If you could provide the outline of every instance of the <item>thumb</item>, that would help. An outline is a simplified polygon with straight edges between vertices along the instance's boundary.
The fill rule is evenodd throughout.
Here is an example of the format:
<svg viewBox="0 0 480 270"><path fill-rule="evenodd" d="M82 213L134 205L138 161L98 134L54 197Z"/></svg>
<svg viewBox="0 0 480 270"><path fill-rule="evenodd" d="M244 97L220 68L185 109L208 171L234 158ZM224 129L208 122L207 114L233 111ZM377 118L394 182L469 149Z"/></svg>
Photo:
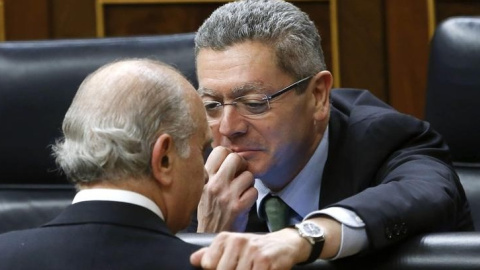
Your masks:
<svg viewBox="0 0 480 270"><path fill-rule="evenodd" d="M205 253L207 248L202 248L197 251L191 254L190 259L190 263L194 266L199 267L201 266L201 262L202 258L203 257Z"/></svg>

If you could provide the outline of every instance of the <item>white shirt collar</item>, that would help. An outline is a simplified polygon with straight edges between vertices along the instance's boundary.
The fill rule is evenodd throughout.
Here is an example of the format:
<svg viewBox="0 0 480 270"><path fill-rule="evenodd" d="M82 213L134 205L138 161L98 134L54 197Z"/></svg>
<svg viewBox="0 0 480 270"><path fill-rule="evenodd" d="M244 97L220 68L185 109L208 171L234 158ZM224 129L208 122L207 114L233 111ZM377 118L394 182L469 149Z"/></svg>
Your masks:
<svg viewBox="0 0 480 270"><path fill-rule="evenodd" d="M328 127L327 125L323 138L312 156L306 165L301 171L286 187L276 194L296 212L301 216L298 222L311 212L318 210L321 182L324 169L328 154ZM254 187L258 190L257 207L257 213L260 213L259 209L261 202L271 191L264 185L260 179L255 179Z"/></svg>
<svg viewBox="0 0 480 270"><path fill-rule="evenodd" d="M137 205L148 209L158 215L163 221L164 217L160 209L153 201L141 194L131 191L116 189L94 188L92 189L85 189L78 192L75 196L72 203L73 204L86 201L111 201L128 203Z"/></svg>

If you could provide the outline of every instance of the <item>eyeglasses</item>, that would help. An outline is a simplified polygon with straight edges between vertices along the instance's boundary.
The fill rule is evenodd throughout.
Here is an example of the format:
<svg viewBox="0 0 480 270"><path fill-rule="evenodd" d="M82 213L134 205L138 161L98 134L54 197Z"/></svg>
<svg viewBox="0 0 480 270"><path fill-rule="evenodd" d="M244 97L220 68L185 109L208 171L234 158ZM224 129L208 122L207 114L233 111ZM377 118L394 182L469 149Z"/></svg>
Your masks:
<svg viewBox="0 0 480 270"><path fill-rule="evenodd" d="M230 103L224 103L217 101L207 100L209 101L203 101L206 110L207 116L207 120L210 122L216 122L221 118L223 114L223 110L224 106L229 105L235 106L238 113L244 116L259 116L267 112L271 108L270 103L273 99L278 97L287 92L295 88L302 83L307 81L313 77L313 74L296 82L278 91L271 95L259 94L251 94L243 96L236 98Z"/></svg>

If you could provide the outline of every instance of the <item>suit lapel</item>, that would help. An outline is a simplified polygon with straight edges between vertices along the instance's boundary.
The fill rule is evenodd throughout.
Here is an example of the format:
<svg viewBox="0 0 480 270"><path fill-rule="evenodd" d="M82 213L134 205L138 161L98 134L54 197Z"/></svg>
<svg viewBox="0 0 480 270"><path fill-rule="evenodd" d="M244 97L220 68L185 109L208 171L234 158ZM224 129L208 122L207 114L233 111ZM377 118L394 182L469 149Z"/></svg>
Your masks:
<svg viewBox="0 0 480 270"><path fill-rule="evenodd" d="M352 168L348 166L351 159L348 157L349 141L347 137L348 122L347 121L347 116L345 115L333 106L332 105L329 126L329 146L328 155L323 174L320 195L319 210L329 205L349 196L351 193L351 186L348 181L350 177L349 175L350 171L344 168Z"/></svg>

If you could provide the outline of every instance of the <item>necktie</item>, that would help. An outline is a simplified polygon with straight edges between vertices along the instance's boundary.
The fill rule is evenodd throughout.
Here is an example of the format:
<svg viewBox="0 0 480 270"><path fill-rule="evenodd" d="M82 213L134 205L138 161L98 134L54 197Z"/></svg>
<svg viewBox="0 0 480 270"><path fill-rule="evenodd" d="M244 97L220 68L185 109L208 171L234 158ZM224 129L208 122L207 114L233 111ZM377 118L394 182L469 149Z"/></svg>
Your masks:
<svg viewBox="0 0 480 270"><path fill-rule="evenodd" d="M268 195L264 202L264 208L266 216L272 232L282 229L289 225L289 217L290 207L282 200L276 196Z"/></svg>

